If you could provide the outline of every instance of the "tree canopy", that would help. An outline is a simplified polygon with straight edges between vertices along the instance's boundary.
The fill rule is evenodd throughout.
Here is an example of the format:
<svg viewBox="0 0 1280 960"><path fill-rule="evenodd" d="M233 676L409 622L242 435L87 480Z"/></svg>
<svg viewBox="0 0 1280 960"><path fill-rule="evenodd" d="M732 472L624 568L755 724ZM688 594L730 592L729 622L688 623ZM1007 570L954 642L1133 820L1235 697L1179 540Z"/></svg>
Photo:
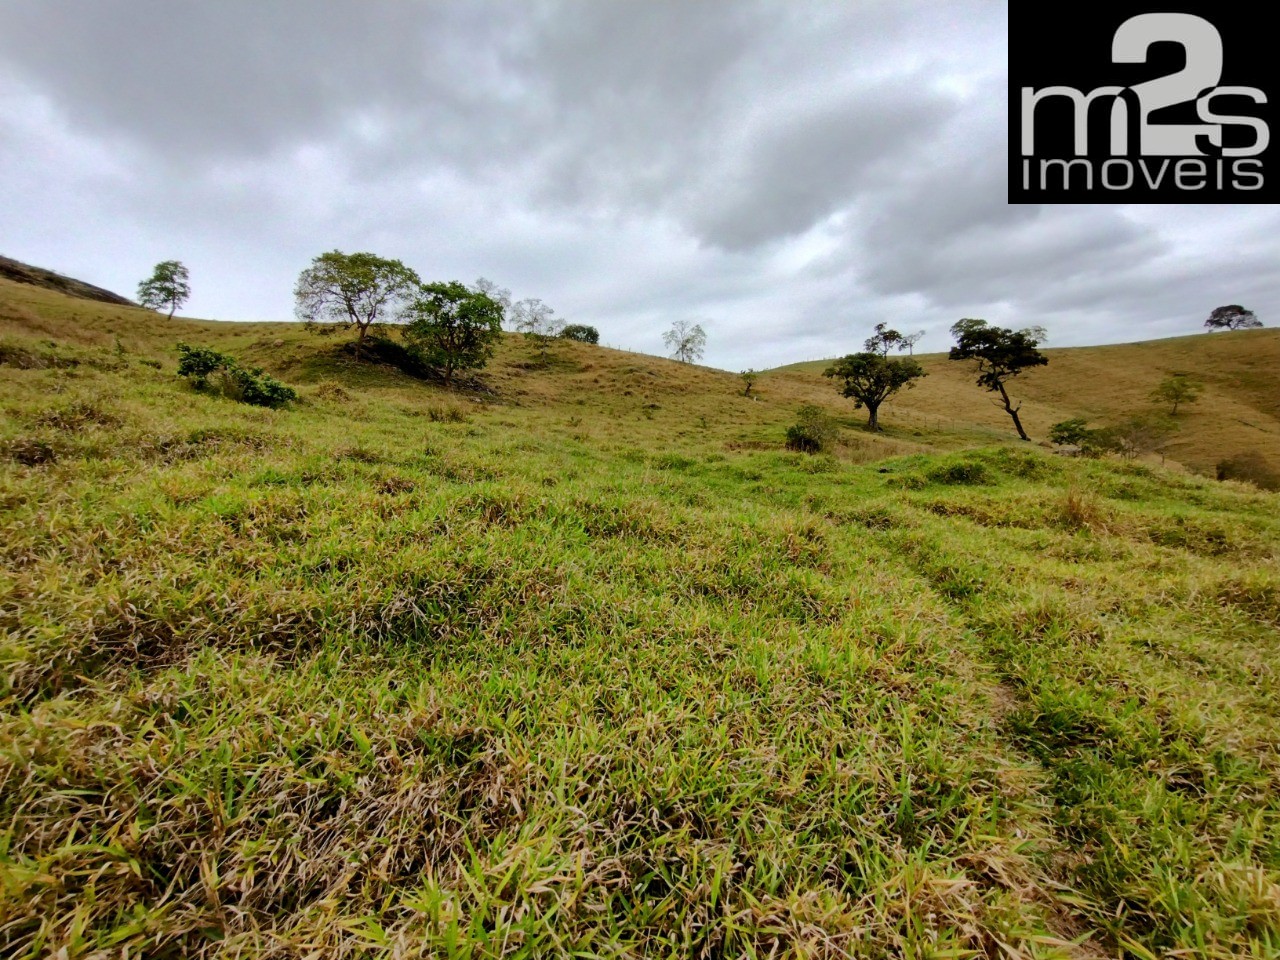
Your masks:
<svg viewBox="0 0 1280 960"><path fill-rule="evenodd" d="M354 325L359 330L354 354L358 360L369 330L376 323L399 319L399 311L416 296L421 285L418 274L398 260L386 259L367 252L347 254L335 249L315 257L310 267L302 271L295 286L296 314L311 323L332 323L344 328Z"/></svg>
<svg viewBox="0 0 1280 960"><path fill-rule="evenodd" d="M424 361L443 370L445 385L451 385L455 371L483 367L492 355L495 344L500 338L504 312L501 304L486 294L455 282L424 284L419 294L405 309L404 315L408 323L405 332L406 339L415 346Z"/></svg>
<svg viewBox="0 0 1280 960"><path fill-rule="evenodd" d="M589 344L599 344L599 332L595 327L582 324L568 324L561 329L559 334L561 338Z"/></svg>
<svg viewBox="0 0 1280 960"><path fill-rule="evenodd" d="M824 376L842 381L841 395L854 399L856 410L865 407L868 411L868 429L875 431L880 429L878 417L879 408L889 397L927 375L921 366L912 358L890 358L881 353L869 351L848 355L838 360L824 372Z"/></svg>
<svg viewBox="0 0 1280 960"><path fill-rule="evenodd" d="M887 327L886 323L879 323L875 326L873 335L864 342L865 352L876 353L886 357L892 348L900 345L904 339L902 334L898 331Z"/></svg>
<svg viewBox="0 0 1280 960"><path fill-rule="evenodd" d="M141 305L150 309L160 310L168 306L168 318L172 319L176 309L184 304L190 297L189 274L187 269L180 261L170 260L158 263L155 267L152 276L140 283L138 287L138 300Z"/></svg>
<svg viewBox="0 0 1280 960"><path fill-rule="evenodd" d="M1153 401L1171 404L1170 415L1176 415L1179 405L1194 403L1199 399L1200 388L1197 382L1188 373L1176 372L1165 377L1150 395Z"/></svg>
<svg viewBox="0 0 1280 960"><path fill-rule="evenodd" d="M1214 309L1206 320L1204 325L1209 329L1230 330L1259 328L1263 326L1253 312L1238 304L1220 306Z"/></svg>
<svg viewBox="0 0 1280 960"><path fill-rule="evenodd" d="M703 356L707 337L701 325L685 320L678 320L673 323L671 328L663 334L664 345L672 352L673 358L681 362L694 363Z"/></svg>
<svg viewBox="0 0 1280 960"><path fill-rule="evenodd" d="M1007 381L1034 367L1047 365L1048 359L1036 348L1046 338L1043 327L1033 326L1018 331L989 325L985 320L966 318L957 322L950 330L957 341L949 353L949 360L976 360L978 374L976 383L987 390L1000 393L1003 409L1009 414L1021 439L1025 441L1030 439L1023 428L1018 412L1022 404L1013 407L1006 388Z"/></svg>

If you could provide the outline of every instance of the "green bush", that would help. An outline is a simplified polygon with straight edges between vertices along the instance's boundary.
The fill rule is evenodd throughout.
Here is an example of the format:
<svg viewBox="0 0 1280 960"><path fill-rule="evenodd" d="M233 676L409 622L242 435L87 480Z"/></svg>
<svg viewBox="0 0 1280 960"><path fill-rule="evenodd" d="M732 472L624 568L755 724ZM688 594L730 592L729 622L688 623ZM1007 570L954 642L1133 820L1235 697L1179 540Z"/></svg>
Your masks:
<svg viewBox="0 0 1280 960"><path fill-rule="evenodd" d="M819 407L807 404L798 411L797 422L786 429L786 449L807 453L818 453L830 446L835 441L837 434L837 427L833 419Z"/></svg>
<svg viewBox="0 0 1280 960"><path fill-rule="evenodd" d="M232 357L207 348L193 347L180 342L178 374L189 378L195 388L201 390L209 389L211 376L216 373L218 392L231 399L253 405L276 408L297 399L296 391L268 375L260 368L244 368Z"/></svg>
<svg viewBox="0 0 1280 960"><path fill-rule="evenodd" d="M589 325L575 324L568 324L559 333L560 338L591 344L599 344L599 333L597 329Z"/></svg>
<svg viewBox="0 0 1280 960"><path fill-rule="evenodd" d="M216 371L236 366L236 361L231 357L208 348L192 347L184 343L178 343L179 354L178 375L188 377L197 389L207 388L209 377Z"/></svg>

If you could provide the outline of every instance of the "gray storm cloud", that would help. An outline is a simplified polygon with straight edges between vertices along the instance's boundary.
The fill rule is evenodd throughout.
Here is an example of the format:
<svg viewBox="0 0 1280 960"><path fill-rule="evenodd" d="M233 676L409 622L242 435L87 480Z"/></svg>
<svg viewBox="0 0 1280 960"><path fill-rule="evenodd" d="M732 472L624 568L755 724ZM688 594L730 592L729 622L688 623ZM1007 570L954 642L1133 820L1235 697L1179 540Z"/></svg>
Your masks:
<svg viewBox="0 0 1280 960"><path fill-rule="evenodd" d="M1269 323L1280 295L1277 214L1244 207L1009 206L1005 201L1005 4L992 2L558 2L224 1L213 3L0 0L0 251L128 292L156 260L178 257L192 270L192 313L223 318L289 319L291 282L310 257L327 248L370 249L407 260L427 276L468 280L482 274L599 327L608 343L660 353L662 331L675 319L697 319L709 329L709 362L738 368L848 352L881 320L931 331L923 347L942 349L949 324L962 315L1045 325L1058 345L1191 333L1219 302L1246 302Z"/></svg>

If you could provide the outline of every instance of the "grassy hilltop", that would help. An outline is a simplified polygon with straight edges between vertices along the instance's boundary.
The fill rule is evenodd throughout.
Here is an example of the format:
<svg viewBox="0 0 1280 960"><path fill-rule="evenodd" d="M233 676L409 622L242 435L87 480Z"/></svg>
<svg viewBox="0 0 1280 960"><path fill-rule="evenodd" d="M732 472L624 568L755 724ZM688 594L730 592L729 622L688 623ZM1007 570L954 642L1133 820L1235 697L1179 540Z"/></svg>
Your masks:
<svg viewBox="0 0 1280 960"><path fill-rule="evenodd" d="M932 376L884 407L885 436L856 431L862 418L810 364L764 374L751 401L733 374L567 342L544 369L523 339L507 337L479 392L451 392L346 356L339 341L286 325L186 322L0 279L0 953L6 956L921 957L1280 956L1280 498L1158 464L1063 460L1012 440L1006 419L953 363L924 357ZM1065 416L1104 417L1140 403L1166 369L1200 370L1206 396L1187 413L1171 458L1198 470L1244 448L1276 457L1280 399L1267 387L1280 339L1273 330L1050 353L1050 365L1016 382L1032 435ZM299 388L301 400L285 410L258 409L194 391L174 374L177 340L225 350ZM833 456L785 452L781 433L804 402L820 402L847 427Z"/></svg>

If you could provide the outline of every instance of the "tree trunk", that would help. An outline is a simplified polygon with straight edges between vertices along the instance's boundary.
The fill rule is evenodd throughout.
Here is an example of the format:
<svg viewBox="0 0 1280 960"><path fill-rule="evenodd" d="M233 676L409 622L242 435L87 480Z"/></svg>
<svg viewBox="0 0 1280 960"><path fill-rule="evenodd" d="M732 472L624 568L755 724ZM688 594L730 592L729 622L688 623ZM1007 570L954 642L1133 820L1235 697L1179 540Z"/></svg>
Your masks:
<svg viewBox="0 0 1280 960"><path fill-rule="evenodd" d="M362 325L357 325L359 332L354 352L354 357L358 362L362 357L362 349L367 331L367 327Z"/></svg>
<svg viewBox="0 0 1280 960"><path fill-rule="evenodd" d="M874 405L870 404L866 404L869 414L868 425L868 429L874 432L878 432L880 428L878 421L878 411L879 403Z"/></svg>
<svg viewBox="0 0 1280 960"><path fill-rule="evenodd" d="M1004 409L1011 417L1020 438L1025 442L1030 440L1021 423L1018 413L1018 408L1013 407L1005 389L1003 383L998 383L999 391L1003 400Z"/></svg>
<svg viewBox="0 0 1280 960"><path fill-rule="evenodd" d="M168 319L172 321L176 308L177 304L176 303L171 303L171 308L168 315Z"/></svg>

